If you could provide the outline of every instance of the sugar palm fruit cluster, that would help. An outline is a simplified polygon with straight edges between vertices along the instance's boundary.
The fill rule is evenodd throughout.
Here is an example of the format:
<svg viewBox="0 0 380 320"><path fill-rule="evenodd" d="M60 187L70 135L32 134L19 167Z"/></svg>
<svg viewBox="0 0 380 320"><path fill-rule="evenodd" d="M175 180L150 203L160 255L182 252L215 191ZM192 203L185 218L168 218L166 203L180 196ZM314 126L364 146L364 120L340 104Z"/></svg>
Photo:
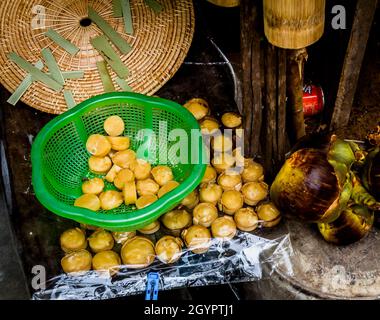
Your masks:
<svg viewBox="0 0 380 320"><path fill-rule="evenodd" d="M359 174L355 168L360 165L365 157L365 153L355 143L340 139L333 134L325 143L320 143L317 147L318 142L305 143L288 158L273 183L270 192L272 200L283 213L310 223L317 223L320 233L326 241L336 244L349 244L358 240L365 236L372 227L374 219L373 211L379 208L379 204L376 200L363 186L359 178Z"/></svg>
<svg viewBox="0 0 380 320"><path fill-rule="evenodd" d="M373 195L376 200L380 202L380 124L378 124L376 129L372 132L368 134L367 139L370 146L367 157L364 162L363 169L362 179L364 187ZM375 220L380 227L380 210L375 211Z"/></svg>

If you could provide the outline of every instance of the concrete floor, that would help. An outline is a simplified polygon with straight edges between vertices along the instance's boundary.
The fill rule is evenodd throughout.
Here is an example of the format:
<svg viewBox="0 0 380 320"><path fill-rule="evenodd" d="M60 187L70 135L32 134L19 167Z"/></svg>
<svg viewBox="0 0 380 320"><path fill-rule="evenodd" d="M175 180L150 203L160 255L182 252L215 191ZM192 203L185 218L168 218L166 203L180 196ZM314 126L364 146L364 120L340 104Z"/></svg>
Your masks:
<svg viewBox="0 0 380 320"><path fill-rule="evenodd" d="M0 299L28 299L30 295L29 294L28 288L24 272L22 266L21 261L16 248L16 242L14 238L14 233L12 229L9 217L11 211L8 208L8 204L5 198L4 188L2 183L0 183L0 260ZM0 140L0 150L1 154L0 159L4 159L3 145ZM6 169L3 160L2 162L2 168Z"/></svg>

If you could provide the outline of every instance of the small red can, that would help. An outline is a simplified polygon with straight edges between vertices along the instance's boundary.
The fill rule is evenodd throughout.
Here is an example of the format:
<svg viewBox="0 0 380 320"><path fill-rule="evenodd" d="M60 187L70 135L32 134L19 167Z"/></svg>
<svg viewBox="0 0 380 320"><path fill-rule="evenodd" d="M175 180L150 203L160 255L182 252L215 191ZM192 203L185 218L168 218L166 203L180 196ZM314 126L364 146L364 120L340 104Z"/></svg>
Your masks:
<svg viewBox="0 0 380 320"><path fill-rule="evenodd" d="M321 113L323 110L325 101L324 100L324 94L322 88L313 84L309 84L311 85L304 85L303 90L303 107L304 115L307 116L312 116Z"/></svg>

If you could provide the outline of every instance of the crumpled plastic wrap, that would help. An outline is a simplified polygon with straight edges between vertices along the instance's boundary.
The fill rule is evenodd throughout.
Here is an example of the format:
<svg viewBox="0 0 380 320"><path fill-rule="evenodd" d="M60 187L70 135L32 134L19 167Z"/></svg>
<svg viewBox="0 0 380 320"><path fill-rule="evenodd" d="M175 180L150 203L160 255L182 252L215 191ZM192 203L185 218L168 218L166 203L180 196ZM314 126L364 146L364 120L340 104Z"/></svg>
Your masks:
<svg viewBox="0 0 380 320"><path fill-rule="evenodd" d="M149 272L158 272L160 276L159 290L166 290L184 287L191 287L259 280L269 277L279 266L284 273L293 274L290 259L293 253L289 235L285 234L274 239L269 239L245 232L239 232L232 240L222 241L213 238L210 249L205 254L195 254L186 249L178 262L170 265L162 263L156 258L153 264L143 269L131 269L121 265L118 274L111 277L106 272L90 271L79 274L62 274L47 281L45 290L36 291L33 295L33 299L38 300L44 299L75 300L97 300L117 298L145 292L147 285L147 276Z"/></svg>

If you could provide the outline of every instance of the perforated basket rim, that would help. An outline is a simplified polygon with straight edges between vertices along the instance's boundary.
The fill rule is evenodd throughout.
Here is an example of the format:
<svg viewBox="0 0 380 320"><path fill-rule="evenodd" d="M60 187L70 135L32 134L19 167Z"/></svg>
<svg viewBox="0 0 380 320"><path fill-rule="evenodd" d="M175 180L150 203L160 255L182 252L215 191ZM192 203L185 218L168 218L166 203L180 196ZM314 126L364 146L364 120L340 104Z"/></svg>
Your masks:
<svg viewBox="0 0 380 320"><path fill-rule="evenodd" d="M120 231L137 230L159 218L161 215L170 210L197 187L203 178L207 166L203 161L203 156L205 149L202 139L200 139L198 154L198 162L194 164L190 175L176 188L172 191L166 194L151 205L142 209L137 209L131 212L119 214L110 214L99 212L95 212L90 210L59 202L51 194L45 186L43 179L42 171L43 153L44 147L55 132L70 122L88 112L100 107L108 105L124 103L132 103L144 104L144 108L158 108L163 109L176 115L189 125L189 129L195 129L200 130L199 124L191 113L180 105L172 101L156 97L149 97L141 94L126 92L113 92L96 96L84 101L68 111L58 116L46 124L36 137L33 143L31 152L32 170L32 183L36 197L45 208L58 215L82 223L96 226L115 231Z"/></svg>

